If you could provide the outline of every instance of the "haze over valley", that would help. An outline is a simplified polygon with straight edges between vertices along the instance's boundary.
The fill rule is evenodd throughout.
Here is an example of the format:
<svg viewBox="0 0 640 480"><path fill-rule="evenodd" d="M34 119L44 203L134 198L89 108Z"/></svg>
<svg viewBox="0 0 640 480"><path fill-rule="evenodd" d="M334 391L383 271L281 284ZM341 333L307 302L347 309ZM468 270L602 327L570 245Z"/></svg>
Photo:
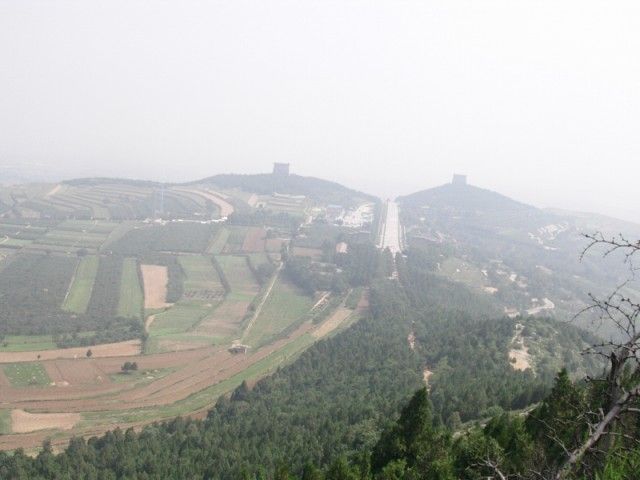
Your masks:
<svg viewBox="0 0 640 480"><path fill-rule="evenodd" d="M640 215L639 211L640 39L638 2L546 1L314 2L36 1L0 2L0 480L636 480L640 469Z"/></svg>

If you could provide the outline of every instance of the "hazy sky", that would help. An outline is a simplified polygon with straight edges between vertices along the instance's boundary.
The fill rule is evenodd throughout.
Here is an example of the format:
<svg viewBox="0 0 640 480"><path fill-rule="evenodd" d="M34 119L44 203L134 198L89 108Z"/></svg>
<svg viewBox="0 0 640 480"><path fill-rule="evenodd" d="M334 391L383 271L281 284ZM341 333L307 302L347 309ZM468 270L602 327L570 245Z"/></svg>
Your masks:
<svg viewBox="0 0 640 480"><path fill-rule="evenodd" d="M56 1L0 0L0 166L24 165L66 176L113 175L174 181L192 179L217 173L269 171L272 161L291 162L294 173L332 179L383 196L397 195L445 183L453 172L468 173L471 182L537 205L597 211L640 221L640 1L414 1L240 1L216 2Z"/></svg>

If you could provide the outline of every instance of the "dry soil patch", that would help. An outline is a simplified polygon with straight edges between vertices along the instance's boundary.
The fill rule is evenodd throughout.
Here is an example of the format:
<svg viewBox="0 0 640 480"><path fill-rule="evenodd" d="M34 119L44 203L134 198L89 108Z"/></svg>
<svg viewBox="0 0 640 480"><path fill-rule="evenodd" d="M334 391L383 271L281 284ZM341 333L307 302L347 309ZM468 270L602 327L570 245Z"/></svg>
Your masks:
<svg viewBox="0 0 640 480"><path fill-rule="evenodd" d="M168 267L159 265L141 265L141 270L143 278L144 290L144 305L146 309L153 309L164 308L171 305L166 302L168 279Z"/></svg>
<svg viewBox="0 0 640 480"><path fill-rule="evenodd" d="M13 409L11 415L12 429L13 433L27 433L41 430L54 429L69 430L75 426L81 419L81 415L76 413L36 413L32 414L20 409Z"/></svg>
<svg viewBox="0 0 640 480"><path fill-rule="evenodd" d="M333 313L330 318L323 323L312 333L315 338L321 338L328 334L335 329L353 313L353 310L349 309L345 307L341 307Z"/></svg>

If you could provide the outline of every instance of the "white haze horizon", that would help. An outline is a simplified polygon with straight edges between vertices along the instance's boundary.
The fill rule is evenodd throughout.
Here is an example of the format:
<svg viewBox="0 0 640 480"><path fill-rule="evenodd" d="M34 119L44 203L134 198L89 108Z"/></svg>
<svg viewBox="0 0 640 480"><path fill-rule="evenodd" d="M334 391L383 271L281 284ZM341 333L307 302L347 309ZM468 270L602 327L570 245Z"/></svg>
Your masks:
<svg viewBox="0 0 640 480"><path fill-rule="evenodd" d="M448 183L455 172L468 175L469 183L535 206L598 213L640 223L640 135L640 39L638 2L553 1L313 2L309 1L163 2L34 2L0 2L0 176L11 168L57 179L91 176L111 176L171 182L186 181L222 173L268 173L273 162L289 162L293 173L331 180L385 199Z"/></svg>

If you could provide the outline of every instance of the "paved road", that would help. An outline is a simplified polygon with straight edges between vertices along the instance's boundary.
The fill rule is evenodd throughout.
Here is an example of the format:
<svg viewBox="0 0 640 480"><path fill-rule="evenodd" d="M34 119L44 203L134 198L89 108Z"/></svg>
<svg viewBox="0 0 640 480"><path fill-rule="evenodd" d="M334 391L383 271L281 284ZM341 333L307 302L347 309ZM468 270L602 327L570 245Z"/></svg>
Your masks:
<svg viewBox="0 0 640 480"><path fill-rule="evenodd" d="M400 239L401 235L398 208L398 204L393 201L388 201L386 207L387 209L386 220L382 230L382 237L379 246L384 249L388 247L393 255L401 251L401 241Z"/></svg>

